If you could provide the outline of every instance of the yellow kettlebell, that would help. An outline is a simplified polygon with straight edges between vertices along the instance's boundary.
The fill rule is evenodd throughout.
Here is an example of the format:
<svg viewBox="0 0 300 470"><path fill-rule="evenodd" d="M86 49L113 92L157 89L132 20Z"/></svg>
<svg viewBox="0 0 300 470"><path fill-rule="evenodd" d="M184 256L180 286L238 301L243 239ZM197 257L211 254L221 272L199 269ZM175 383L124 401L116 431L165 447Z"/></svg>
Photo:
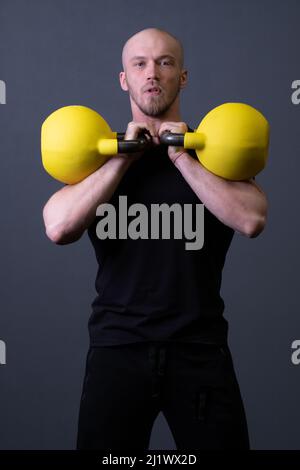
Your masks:
<svg viewBox="0 0 300 470"><path fill-rule="evenodd" d="M265 166L268 154L269 136L269 124L265 117L253 107L243 103L225 103L211 110L203 119L195 132L188 132L184 134L165 133L160 139L161 144L169 145L182 146L187 149L195 149L198 159L208 170L217 175L230 180L241 180L248 179L260 172ZM144 136L136 140L121 140L121 134L112 131L107 123L96 111L84 106L66 106L55 111L43 122L41 136L41 149L43 166L50 175L62 182L69 184L77 183L100 167L113 155L144 150L149 145L149 141Z"/></svg>
<svg viewBox="0 0 300 470"><path fill-rule="evenodd" d="M269 124L265 117L257 110L251 106L243 103L225 103L213 109L204 117L195 132L188 132L184 134L176 134L166 133L161 137L161 142L167 145L182 146L186 149L195 149L198 158L202 165L214 174L230 180L243 180L251 178L260 172L265 167L268 155L269 139Z"/></svg>
<svg viewBox="0 0 300 470"><path fill-rule="evenodd" d="M119 141L117 132L113 132L104 119L95 111L90 108L83 106L72 105L60 108L48 116L42 125L41 134L41 146L42 162L45 169L51 176L60 181L67 184L73 184L79 182L102 166L110 156L120 153L140 151L144 149L148 144L147 139L143 138L136 140Z"/></svg>

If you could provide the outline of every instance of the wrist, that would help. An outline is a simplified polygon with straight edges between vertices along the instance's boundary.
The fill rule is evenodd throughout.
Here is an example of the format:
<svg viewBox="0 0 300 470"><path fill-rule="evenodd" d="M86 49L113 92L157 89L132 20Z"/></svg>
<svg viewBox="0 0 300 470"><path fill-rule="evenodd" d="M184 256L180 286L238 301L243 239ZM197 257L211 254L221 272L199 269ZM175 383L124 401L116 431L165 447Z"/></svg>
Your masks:
<svg viewBox="0 0 300 470"><path fill-rule="evenodd" d="M117 170L124 170L126 171L131 164L132 163L132 159L131 158L124 155L124 156L120 154L118 155L113 156L104 164L107 165L111 168Z"/></svg>
<svg viewBox="0 0 300 470"><path fill-rule="evenodd" d="M180 168L190 157L190 155L185 151L187 150L184 150L177 155L175 157L173 160L174 165L180 170Z"/></svg>

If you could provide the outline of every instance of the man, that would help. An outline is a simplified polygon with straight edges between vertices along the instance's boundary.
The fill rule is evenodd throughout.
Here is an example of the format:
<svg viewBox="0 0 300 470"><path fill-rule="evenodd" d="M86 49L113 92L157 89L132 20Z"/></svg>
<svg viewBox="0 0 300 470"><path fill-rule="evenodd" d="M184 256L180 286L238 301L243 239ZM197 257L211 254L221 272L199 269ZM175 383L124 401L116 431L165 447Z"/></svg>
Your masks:
<svg viewBox="0 0 300 470"><path fill-rule="evenodd" d="M178 449L249 449L249 441L245 413L227 341L227 323L223 316L224 303L220 295L221 275L226 255L235 230L248 237L256 237L263 229L266 221L267 201L264 193L253 180L237 182L228 181L211 173L200 164L194 152L187 152L183 148L158 146L160 136L166 131L182 133L189 129L180 117L179 92L187 84L187 72L184 68L183 50L179 41L167 32L150 27L137 33L126 42L122 56L124 70L120 74L120 85L129 95L133 120L128 124L125 139L135 139L142 131L152 137L152 148L135 156L122 154L109 159L102 167L79 183L65 186L50 198L43 211L47 235L54 242L60 244L71 243L79 239L87 228L99 265L96 282L97 294L89 323L90 341L80 408L77 449L148 449L153 421L161 410L167 419ZM120 196L126 196L128 206L139 203L150 209L155 204L164 204L171 208L175 204L204 205L204 243L201 249L187 251L184 238L98 237L97 227L101 217L95 214L99 205L109 201L117 211Z"/></svg>

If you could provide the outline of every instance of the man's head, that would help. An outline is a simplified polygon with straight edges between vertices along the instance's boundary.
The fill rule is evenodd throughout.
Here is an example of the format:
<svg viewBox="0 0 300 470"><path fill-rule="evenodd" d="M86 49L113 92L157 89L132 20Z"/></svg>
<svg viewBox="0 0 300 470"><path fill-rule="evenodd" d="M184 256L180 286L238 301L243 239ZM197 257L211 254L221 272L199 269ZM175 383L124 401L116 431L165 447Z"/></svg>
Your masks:
<svg viewBox="0 0 300 470"><path fill-rule="evenodd" d="M166 32L155 28L148 28L137 33L128 40L123 47L122 56L123 70L120 74L120 82L122 89L129 92L132 109L133 113L138 112L150 117L160 117L173 112L174 116L178 112L179 106L179 90L185 86L187 79L187 72L183 68L183 49L181 44L177 38Z"/></svg>

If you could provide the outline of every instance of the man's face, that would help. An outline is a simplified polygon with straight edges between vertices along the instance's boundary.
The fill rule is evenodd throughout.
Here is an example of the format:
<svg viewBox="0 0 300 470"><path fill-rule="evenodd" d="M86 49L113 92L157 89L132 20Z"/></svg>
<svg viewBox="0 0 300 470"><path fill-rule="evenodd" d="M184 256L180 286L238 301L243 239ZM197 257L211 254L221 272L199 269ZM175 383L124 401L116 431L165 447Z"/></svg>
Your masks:
<svg viewBox="0 0 300 470"><path fill-rule="evenodd" d="M143 32L131 38L125 47L123 57L124 72L121 72L120 77L121 86L124 90L129 91L130 99L145 115L155 117L161 116L172 106L179 94L180 89L184 86L186 79L186 71L181 70L181 59L179 47L176 41L167 35L151 31L153 32Z"/></svg>

